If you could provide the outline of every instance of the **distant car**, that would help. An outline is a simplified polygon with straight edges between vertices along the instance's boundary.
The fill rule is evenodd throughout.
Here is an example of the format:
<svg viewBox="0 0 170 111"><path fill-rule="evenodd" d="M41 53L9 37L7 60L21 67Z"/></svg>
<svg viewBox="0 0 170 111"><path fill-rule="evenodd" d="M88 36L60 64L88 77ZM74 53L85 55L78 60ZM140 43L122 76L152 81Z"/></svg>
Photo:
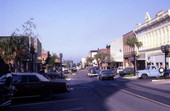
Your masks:
<svg viewBox="0 0 170 111"><path fill-rule="evenodd" d="M12 82L11 84L16 87L16 92L14 93L13 98L37 97L39 96L45 99L49 99L52 98L53 94L62 93L68 92L70 90L70 86L67 81L63 80L57 81L53 81L38 73L12 73ZM2 76L0 79L0 88L4 88L5 76Z"/></svg>
<svg viewBox="0 0 170 111"><path fill-rule="evenodd" d="M72 73L76 73L77 71L78 70L74 68L72 69L71 70Z"/></svg>
<svg viewBox="0 0 170 111"><path fill-rule="evenodd" d="M100 72L100 68L98 67L91 67L89 71L88 76L91 77L98 76L98 75Z"/></svg>
<svg viewBox="0 0 170 111"><path fill-rule="evenodd" d="M108 79L114 79L114 77L115 77L117 73L116 70L110 69L106 70L104 70L100 72L99 76L99 80Z"/></svg>
<svg viewBox="0 0 170 111"><path fill-rule="evenodd" d="M119 74L119 72L123 70L123 66L122 68L121 66L117 68L117 74Z"/></svg>
<svg viewBox="0 0 170 111"><path fill-rule="evenodd" d="M69 74L69 70L64 70L63 73L65 74Z"/></svg>
<svg viewBox="0 0 170 111"><path fill-rule="evenodd" d="M126 68L124 69L118 73L120 74L118 75L123 76L133 74L134 74L134 68Z"/></svg>
<svg viewBox="0 0 170 111"><path fill-rule="evenodd" d="M52 71L46 72L44 75L49 77L51 79L55 79L61 76L61 73L59 71L53 70Z"/></svg>

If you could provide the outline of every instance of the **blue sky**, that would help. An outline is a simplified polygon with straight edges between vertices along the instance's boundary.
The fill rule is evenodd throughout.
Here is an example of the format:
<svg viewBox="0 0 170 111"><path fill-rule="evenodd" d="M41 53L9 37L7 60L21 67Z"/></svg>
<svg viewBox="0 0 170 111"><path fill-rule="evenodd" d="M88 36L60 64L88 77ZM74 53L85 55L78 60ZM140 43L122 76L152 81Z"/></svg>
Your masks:
<svg viewBox="0 0 170 111"><path fill-rule="evenodd" d="M35 31L36 34L39 34L39 38L42 43L43 49L48 50L52 53L58 54L62 52L64 56L64 59L73 59L76 63L80 61L82 57L87 57L89 50L92 50L100 48L105 48L106 44L107 44L130 31L134 28L137 23L144 23L145 15L147 11L153 19L157 13L161 10L166 10L170 9L170 0L0 0L0 8L1 6L0 15L0 36L6 36L10 35L17 28L21 28L22 24L31 18L34 18L34 22L38 28Z"/></svg>

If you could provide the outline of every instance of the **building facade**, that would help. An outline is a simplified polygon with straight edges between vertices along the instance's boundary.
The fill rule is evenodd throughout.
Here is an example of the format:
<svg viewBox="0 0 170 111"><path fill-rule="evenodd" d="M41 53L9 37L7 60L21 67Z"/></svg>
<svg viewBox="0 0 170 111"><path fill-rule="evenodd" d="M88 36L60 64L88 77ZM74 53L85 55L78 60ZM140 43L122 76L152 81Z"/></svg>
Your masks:
<svg viewBox="0 0 170 111"><path fill-rule="evenodd" d="M41 55L42 49L42 45L38 38L34 38L34 47L35 51L34 58L35 58L34 67L35 72L39 72L42 67L42 60Z"/></svg>
<svg viewBox="0 0 170 111"><path fill-rule="evenodd" d="M117 39L112 41L110 44L110 57L112 64L112 66L118 68L116 67L123 66L123 37L120 37L118 38Z"/></svg>
<svg viewBox="0 0 170 111"><path fill-rule="evenodd" d="M100 68L104 70L107 69L108 69L112 66L111 65L108 57L107 59L101 62L101 67ZM104 53L109 55L110 58L110 47L109 47L102 49L98 49L97 53L99 54Z"/></svg>
<svg viewBox="0 0 170 111"><path fill-rule="evenodd" d="M38 68L36 64L36 60L38 56L41 56L41 53L40 53L42 46L41 47L41 43L37 38L35 42L35 38L27 36L1 36L0 39L5 39L5 38L9 39L8 38L12 41L13 40L18 41L18 45L20 45L25 44L25 48L24 49L20 49L20 50L24 50L25 51L20 57L20 54L17 58L15 52L14 54L15 58L19 59L16 61L17 60L10 61L11 69L12 72L36 72L38 71L37 67Z"/></svg>
<svg viewBox="0 0 170 111"><path fill-rule="evenodd" d="M170 10L166 10L168 11L162 11L158 12L158 13L155 18L151 19L151 18L147 12L145 18L145 23L141 24L138 24L133 30L136 35L137 39L143 43L143 46L139 48L140 55L138 59L144 61L145 65L152 64L157 65L160 67L165 67L165 65L169 68L170 68L170 59L168 58L166 58L167 63L165 64L165 60L164 57L165 57L164 53L161 52L161 48L159 48L163 45L170 45Z"/></svg>
<svg viewBox="0 0 170 111"><path fill-rule="evenodd" d="M135 37L135 35L133 31L131 31L123 35L123 64L124 68L129 67L134 67L134 58L132 54L133 51L135 51L133 47L131 47L126 44L126 40L132 37Z"/></svg>

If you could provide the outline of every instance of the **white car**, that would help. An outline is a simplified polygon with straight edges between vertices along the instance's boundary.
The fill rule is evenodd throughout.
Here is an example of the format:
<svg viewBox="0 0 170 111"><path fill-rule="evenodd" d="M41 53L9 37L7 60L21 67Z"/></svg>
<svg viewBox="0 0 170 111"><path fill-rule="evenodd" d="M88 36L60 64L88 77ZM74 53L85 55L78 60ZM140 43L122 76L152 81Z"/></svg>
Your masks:
<svg viewBox="0 0 170 111"><path fill-rule="evenodd" d="M140 70L136 71L136 75L138 78L147 79L149 77L156 77L165 76L164 73L164 68L159 68L155 65L148 65L145 70Z"/></svg>
<svg viewBox="0 0 170 111"><path fill-rule="evenodd" d="M100 72L100 68L98 67L91 67L89 71L88 76L91 77L98 76Z"/></svg>

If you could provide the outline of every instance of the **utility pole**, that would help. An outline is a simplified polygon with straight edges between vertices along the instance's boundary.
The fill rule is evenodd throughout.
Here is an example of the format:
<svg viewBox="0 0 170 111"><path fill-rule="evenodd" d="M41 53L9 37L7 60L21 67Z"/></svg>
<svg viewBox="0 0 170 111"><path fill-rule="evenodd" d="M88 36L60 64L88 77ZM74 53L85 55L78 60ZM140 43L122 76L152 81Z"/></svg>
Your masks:
<svg viewBox="0 0 170 111"><path fill-rule="evenodd" d="M59 55L60 59L61 66L60 64L61 70L61 77L63 77L62 65L62 61L63 55L61 52Z"/></svg>

